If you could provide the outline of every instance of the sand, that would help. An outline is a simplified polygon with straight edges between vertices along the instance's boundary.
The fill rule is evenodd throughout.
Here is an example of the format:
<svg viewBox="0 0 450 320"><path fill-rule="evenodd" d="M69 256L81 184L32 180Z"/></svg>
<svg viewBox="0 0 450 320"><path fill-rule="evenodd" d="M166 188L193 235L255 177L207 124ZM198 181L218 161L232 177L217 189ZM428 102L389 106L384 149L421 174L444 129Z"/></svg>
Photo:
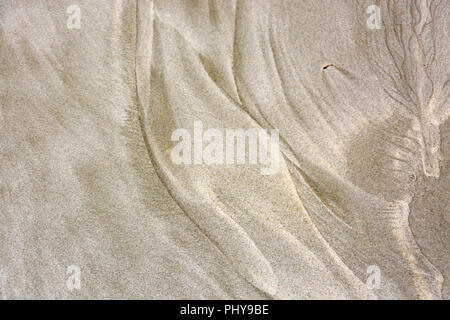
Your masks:
<svg viewBox="0 0 450 320"><path fill-rule="evenodd" d="M427 0L398 1L354 0L191 1L171 0L75 1L80 10L80 29L67 28L71 1L41 1L5 0L0 6L0 298L10 299L450 299L449 168L450 155L449 48L449 1ZM202 121L204 128L233 129L275 129L280 133L279 168L275 175L261 175L261 165L177 165L171 160L172 134L178 128L192 129L195 121ZM68 286L68 267L74 265L80 269L80 288ZM368 23L374 4L380 9L381 22L379 29ZM380 273L373 287L374 269Z"/></svg>

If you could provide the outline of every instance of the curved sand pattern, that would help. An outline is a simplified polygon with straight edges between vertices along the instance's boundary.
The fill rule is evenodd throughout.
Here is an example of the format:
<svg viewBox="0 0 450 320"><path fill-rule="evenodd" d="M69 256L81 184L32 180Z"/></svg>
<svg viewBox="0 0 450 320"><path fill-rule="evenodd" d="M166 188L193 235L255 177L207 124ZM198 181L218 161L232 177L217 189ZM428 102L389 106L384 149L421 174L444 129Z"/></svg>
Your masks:
<svg viewBox="0 0 450 320"><path fill-rule="evenodd" d="M68 1L6 1L1 8L0 59L0 135L2 142L0 165L0 266L3 276L0 289L3 298L176 298L379 299L394 298L449 299L449 200L448 193L449 119L449 2L436 0L392 1L179 1L78 1L82 15L80 31L66 29ZM177 128L190 128L199 120L208 128L276 128L280 135L280 169L276 175L262 176L257 165L230 166L176 165L170 160L171 134ZM82 290L70 291L66 288L66 267L73 264L81 266ZM380 6L383 24L379 30L366 27L366 8L374 3ZM379 289L366 287L369 265L379 266L382 275Z"/></svg>

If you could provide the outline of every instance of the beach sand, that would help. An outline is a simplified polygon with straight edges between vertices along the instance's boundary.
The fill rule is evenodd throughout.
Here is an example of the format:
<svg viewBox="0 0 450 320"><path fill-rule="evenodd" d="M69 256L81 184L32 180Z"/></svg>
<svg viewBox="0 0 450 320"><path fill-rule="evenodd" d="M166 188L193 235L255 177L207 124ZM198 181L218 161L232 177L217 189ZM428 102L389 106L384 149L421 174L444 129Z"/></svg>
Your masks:
<svg viewBox="0 0 450 320"><path fill-rule="evenodd" d="M183 1L179 0L78 0L80 28L73 27L72 0L7 0L0 7L0 298L10 299L450 299L449 167L450 155L449 48L450 1L290 0ZM175 164L171 157L173 131L182 128L191 131L196 120L206 129L275 129L279 134L279 168L275 174L261 175L261 164ZM74 289L68 283L70 265L80 269L80 287ZM380 20L373 18L379 8Z"/></svg>

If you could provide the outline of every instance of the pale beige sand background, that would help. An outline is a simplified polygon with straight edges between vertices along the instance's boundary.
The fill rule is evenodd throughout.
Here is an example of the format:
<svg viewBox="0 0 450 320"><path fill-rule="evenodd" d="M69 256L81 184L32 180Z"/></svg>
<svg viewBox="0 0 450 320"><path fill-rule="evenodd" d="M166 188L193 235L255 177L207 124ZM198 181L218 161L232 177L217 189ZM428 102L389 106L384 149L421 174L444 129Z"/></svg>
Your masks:
<svg viewBox="0 0 450 320"><path fill-rule="evenodd" d="M1 297L7 299L30 298L78 298L307 299L450 299L449 174L450 144L449 103L449 0L386 1L352 0L220 1L86 1L45 1L5 0L0 7L0 239ZM178 128L190 128L197 119L212 128L277 128L280 133L280 169L277 175L262 176L258 166L175 166L170 159L171 133ZM380 30L366 28L368 5L379 4L383 22ZM69 291L66 286L68 265L81 267L81 290ZM81 30L68 30L66 7L74 4L81 8ZM381 269L381 287L371 290L366 286L367 266L376 265Z"/></svg>

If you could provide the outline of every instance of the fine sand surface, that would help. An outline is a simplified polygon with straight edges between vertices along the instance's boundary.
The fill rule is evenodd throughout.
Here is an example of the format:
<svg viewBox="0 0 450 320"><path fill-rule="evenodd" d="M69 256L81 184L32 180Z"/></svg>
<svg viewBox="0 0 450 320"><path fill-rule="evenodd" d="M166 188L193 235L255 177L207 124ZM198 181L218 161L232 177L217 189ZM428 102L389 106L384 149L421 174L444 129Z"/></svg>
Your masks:
<svg viewBox="0 0 450 320"><path fill-rule="evenodd" d="M135 0L2 0L0 7L0 298L121 299L450 299L450 80L450 0L382 0ZM278 129L280 142L278 173L262 176L259 165L177 165L171 160L172 134L178 128L192 129L194 121L202 121L204 128ZM81 10L80 30L67 28L67 8L75 3ZM73 264L81 269L81 289L69 290L67 268ZM367 7L377 4L381 15L381 28L369 29ZM375 289L367 285L372 265L380 269L380 283Z"/></svg>

